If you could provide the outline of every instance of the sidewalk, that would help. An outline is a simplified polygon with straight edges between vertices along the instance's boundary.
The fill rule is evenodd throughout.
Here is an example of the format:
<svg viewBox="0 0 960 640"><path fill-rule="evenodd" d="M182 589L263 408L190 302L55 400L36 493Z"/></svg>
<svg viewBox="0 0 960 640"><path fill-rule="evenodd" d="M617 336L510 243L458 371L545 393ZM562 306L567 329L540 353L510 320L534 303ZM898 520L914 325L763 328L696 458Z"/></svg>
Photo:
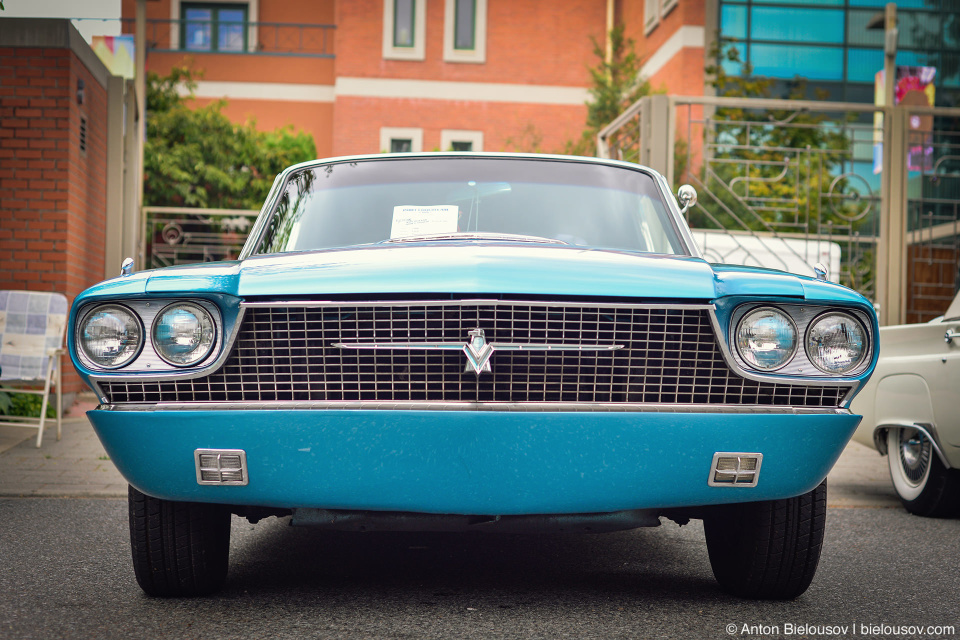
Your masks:
<svg viewBox="0 0 960 640"><path fill-rule="evenodd" d="M62 426L62 440L56 441L56 423L47 423L41 448L35 448L37 430L19 427L0 426L0 496L93 497L126 497L127 484L109 459L85 416L86 411L96 407L95 400L82 398L66 413Z"/></svg>
<svg viewBox="0 0 960 640"><path fill-rule="evenodd" d="M92 398L74 404L63 423L63 439L57 443L55 425L46 429L41 449L35 447L36 430L8 427L0 427L0 497L21 496L76 497L126 497L127 484L109 459L83 413L97 406ZM828 506L840 508L861 507L885 508L901 506L891 485L886 459L873 450L851 441L829 476Z"/></svg>

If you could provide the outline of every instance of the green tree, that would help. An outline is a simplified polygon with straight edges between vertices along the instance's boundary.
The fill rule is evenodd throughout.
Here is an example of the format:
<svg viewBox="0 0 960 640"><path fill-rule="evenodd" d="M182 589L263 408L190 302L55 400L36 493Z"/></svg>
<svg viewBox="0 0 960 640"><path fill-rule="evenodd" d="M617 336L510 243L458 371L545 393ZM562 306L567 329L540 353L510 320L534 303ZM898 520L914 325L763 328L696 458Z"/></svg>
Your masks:
<svg viewBox="0 0 960 640"><path fill-rule="evenodd" d="M863 180L851 177L853 137L849 124L855 116L836 112L814 112L804 109L772 109L719 107L710 118L704 134L703 161L699 174L699 184L704 185L699 206L688 212L690 226L698 228L828 235L836 233L851 237L858 232L872 233L877 208L860 199L869 189ZM741 61L736 45L731 44L722 49L716 44L710 57L718 62L705 68L719 97L770 98L776 85L773 79L753 75L751 66ZM872 279L871 256L850 243L843 245L845 269L844 284L865 289L865 280ZM808 94L805 80L797 78L786 85L786 98L800 100ZM740 74L727 73L730 67L739 67ZM818 91L816 97L822 100L828 96Z"/></svg>
<svg viewBox="0 0 960 640"><path fill-rule="evenodd" d="M147 137L144 153L144 204L150 206L181 206L203 208L253 209L260 207L277 173L292 164L315 158L316 150L312 136L288 127L269 132L258 131L252 121L239 125L232 123L222 111L226 103L219 101L197 108L188 107L180 92L182 86L192 96L196 74L187 66L177 66L167 75L148 74L147 93Z"/></svg>
<svg viewBox="0 0 960 640"><path fill-rule="evenodd" d="M634 41L625 37L622 25L617 25L610 33L612 59L607 62L604 47L593 38L593 53L600 61L589 69L591 79L590 98L586 104L587 108L586 128L579 139L568 143L564 152L573 155L596 156L597 152L596 139L598 132L639 99L652 93L650 83L639 76L642 60L636 53ZM636 141L628 138L637 136L635 131L625 129L619 133L621 147L634 147Z"/></svg>

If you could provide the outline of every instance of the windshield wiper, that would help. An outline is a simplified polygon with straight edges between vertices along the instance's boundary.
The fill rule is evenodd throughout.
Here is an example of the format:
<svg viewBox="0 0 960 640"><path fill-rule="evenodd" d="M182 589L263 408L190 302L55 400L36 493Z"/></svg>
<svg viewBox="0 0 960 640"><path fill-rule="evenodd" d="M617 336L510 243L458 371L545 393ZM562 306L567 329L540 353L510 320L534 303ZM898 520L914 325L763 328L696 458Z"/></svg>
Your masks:
<svg viewBox="0 0 960 640"><path fill-rule="evenodd" d="M417 242L428 241L467 240L488 240L518 242L568 245L570 243L557 239L531 235L485 232L459 232L453 233L427 234L394 238L383 241L383 243Z"/></svg>

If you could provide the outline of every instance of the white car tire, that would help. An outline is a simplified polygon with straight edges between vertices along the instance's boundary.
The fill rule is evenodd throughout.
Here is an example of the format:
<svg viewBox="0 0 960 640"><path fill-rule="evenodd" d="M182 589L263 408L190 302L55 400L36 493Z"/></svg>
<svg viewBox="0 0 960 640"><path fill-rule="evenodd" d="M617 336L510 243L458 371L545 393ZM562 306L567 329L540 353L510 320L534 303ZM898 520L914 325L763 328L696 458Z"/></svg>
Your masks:
<svg viewBox="0 0 960 640"><path fill-rule="evenodd" d="M917 429L889 429L887 435L888 463L894 488L905 508L913 514L928 517L950 517L960 512L960 471L946 468L937 455L930 440Z"/></svg>

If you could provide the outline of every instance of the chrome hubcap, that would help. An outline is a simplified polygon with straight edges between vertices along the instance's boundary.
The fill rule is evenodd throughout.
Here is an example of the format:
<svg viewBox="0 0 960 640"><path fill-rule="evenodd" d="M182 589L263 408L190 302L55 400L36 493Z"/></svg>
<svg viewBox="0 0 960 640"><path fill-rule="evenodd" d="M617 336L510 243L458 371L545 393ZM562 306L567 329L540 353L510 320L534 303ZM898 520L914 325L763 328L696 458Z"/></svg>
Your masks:
<svg viewBox="0 0 960 640"><path fill-rule="evenodd" d="M929 465L932 447L930 442L925 436L915 429L900 429L898 452L905 479L913 486L918 486L925 475Z"/></svg>

